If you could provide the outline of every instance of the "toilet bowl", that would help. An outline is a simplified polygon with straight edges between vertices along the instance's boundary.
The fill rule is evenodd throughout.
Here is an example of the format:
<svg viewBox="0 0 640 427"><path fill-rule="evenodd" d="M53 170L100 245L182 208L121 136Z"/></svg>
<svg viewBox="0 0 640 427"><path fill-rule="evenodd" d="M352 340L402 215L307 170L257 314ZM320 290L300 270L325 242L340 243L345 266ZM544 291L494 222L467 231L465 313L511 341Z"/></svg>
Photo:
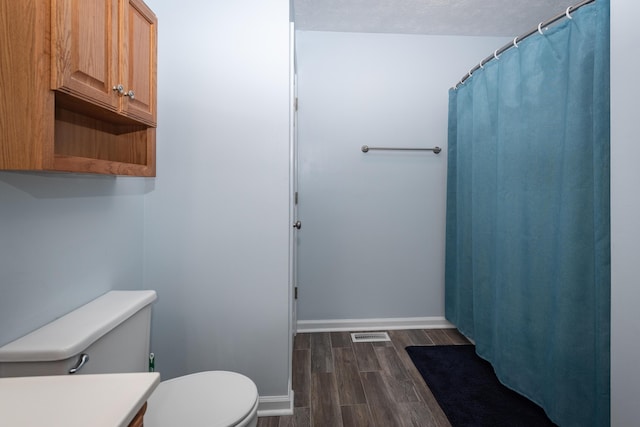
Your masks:
<svg viewBox="0 0 640 427"><path fill-rule="evenodd" d="M150 332L151 304L157 299L156 291L111 291L64 316L0 348L0 377L48 375L63 375L75 370L79 374L93 374L143 372L148 370ZM257 426L258 390L252 380L242 374L225 371L205 371L167 380L160 383L147 402L147 410L144 417L144 427L200 426L205 427L253 427Z"/></svg>
<svg viewBox="0 0 640 427"><path fill-rule="evenodd" d="M195 426L222 427L234 426L241 427L255 427L257 423L258 393L255 384L248 378L238 373L223 371L207 371L184 376L161 382L148 401L147 409L144 419L144 427Z"/></svg>

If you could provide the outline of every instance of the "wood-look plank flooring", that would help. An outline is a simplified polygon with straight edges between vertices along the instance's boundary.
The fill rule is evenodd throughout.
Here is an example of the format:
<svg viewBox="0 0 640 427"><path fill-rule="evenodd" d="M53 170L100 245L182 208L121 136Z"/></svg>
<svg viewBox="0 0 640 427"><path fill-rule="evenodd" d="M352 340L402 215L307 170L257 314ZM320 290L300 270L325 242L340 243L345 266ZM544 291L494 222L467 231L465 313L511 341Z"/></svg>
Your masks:
<svg viewBox="0 0 640 427"><path fill-rule="evenodd" d="M257 427L450 427L448 420L406 352L405 347L412 345L466 345L470 342L455 329L430 329L426 330L398 330L388 331L391 342L352 343L350 332L336 332L297 334L294 342L293 367L294 414L289 416L259 418Z"/></svg>

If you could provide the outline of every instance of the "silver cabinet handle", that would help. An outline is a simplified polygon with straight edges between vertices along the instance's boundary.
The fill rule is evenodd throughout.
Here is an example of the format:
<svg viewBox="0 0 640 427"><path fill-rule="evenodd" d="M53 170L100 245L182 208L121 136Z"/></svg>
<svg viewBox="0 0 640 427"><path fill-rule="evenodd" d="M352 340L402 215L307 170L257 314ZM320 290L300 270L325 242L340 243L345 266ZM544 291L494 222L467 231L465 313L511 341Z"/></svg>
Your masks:
<svg viewBox="0 0 640 427"><path fill-rule="evenodd" d="M82 353L78 362L75 367L74 367L69 370L69 374L74 374L78 372L88 361L89 359L89 355L84 353Z"/></svg>
<svg viewBox="0 0 640 427"><path fill-rule="evenodd" d="M133 90L129 90L128 92L124 94L124 96L128 96L131 100L134 100L135 98L135 94Z"/></svg>
<svg viewBox="0 0 640 427"><path fill-rule="evenodd" d="M301 229L301 221L300 220L296 221L293 225L293 227L299 230Z"/></svg>
<svg viewBox="0 0 640 427"><path fill-rule="evenodd" d="M122 95L124 94L124 89L123 85L119 84L119 85L113 87L113 91L115 91Z"/></svg>

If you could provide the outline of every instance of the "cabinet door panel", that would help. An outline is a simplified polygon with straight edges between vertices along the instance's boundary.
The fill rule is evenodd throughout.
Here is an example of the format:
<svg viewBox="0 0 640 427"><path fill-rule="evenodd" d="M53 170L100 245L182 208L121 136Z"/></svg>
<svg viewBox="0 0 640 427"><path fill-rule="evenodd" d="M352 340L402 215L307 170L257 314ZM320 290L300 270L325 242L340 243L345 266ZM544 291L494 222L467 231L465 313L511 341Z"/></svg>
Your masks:
<svg viewBox="0 0 640 427"><path fill-rule="evenodd" d="M156 57L157 19L151 10L143 3L137 0L126 0L125 5L124 33L122 63L122 74L126 92L133 91L134 97L124 97L122 109L125 114L152 125L156 124Z"/></svg>
<svg viewBox="0 0 640 427"><path fill-rule="evenodd" d="M112 88L118 84L118 0L52 0L54 17L52 25L52 88L78 97L112 110L118 110L120 99Z"/></svg>

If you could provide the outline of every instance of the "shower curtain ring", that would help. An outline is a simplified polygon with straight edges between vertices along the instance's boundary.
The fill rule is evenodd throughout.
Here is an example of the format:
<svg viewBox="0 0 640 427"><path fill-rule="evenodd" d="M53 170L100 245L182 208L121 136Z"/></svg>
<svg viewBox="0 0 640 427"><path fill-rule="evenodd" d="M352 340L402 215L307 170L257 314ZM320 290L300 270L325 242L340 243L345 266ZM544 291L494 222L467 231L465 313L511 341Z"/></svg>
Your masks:
<svg viewBox="0 0 640 427"><path fill-rule="evenodd" d="M496 60L500 59L499 58L498 54L497 56L497 50L499 49L497 49L495 50L493 55Z"/></svg>
<svg viewBox="0 0 640 427"><path fill-rule="evenodd" d="M485 68L483 66L483 63L484 59L482 59L479 64L479 68L481 69Z"/></svg>
<svg viewBox="0 0 640 427"><path fill-rule="evenodd" d="M568 19L573 19L571 15L570 16L570 12L572 8L572 6L569 6L566 10L565 14Z"/></svg>
<svg viewBox="0 0 640 427"><path fill-rule="evenodd" d="M472 75L473 68L469 70L468 74L468 78L470 78Z"/></svg>
<svg viewBox="0 0 640 427"><path fill-rule="evenodd" d="M513 43L514 47L518 48L517 39L519 38L516 36L513 41Z"/></svg>
<svg viewBox="0 0 640 427"><path fill-rule="evenodd" d="M541 27L543 23L541 21L538 26L538 32L541 34L539 35L544 35Z"/></svg>

